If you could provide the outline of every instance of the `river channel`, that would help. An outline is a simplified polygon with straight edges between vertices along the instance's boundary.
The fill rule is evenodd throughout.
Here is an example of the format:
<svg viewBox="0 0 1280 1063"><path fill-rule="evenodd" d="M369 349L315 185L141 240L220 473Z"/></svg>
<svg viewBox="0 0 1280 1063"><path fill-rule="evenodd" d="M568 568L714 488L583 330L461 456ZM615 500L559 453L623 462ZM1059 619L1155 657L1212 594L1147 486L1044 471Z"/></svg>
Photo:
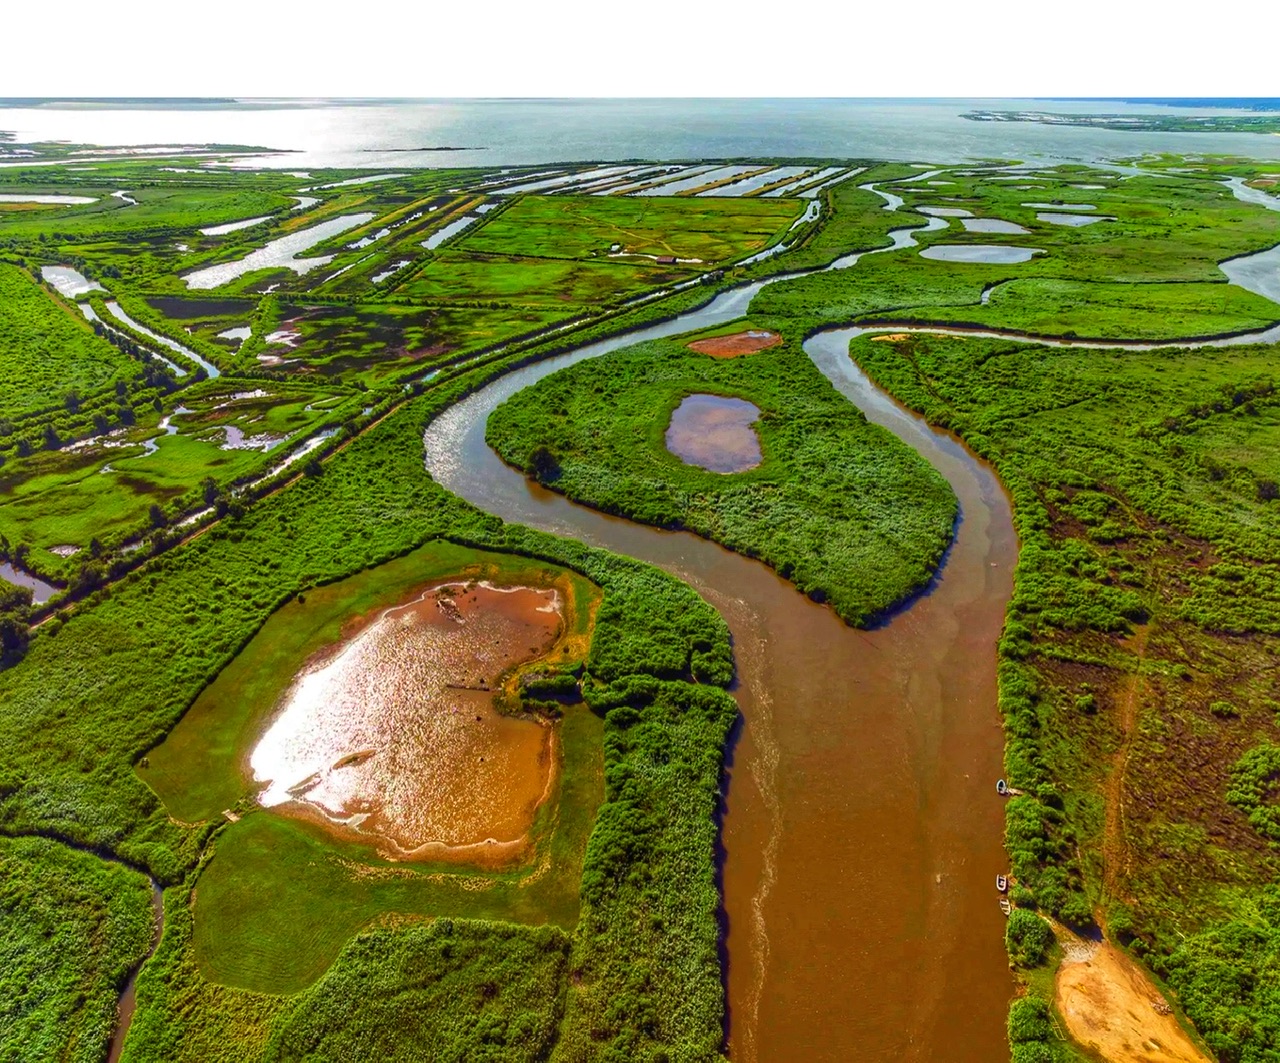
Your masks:
<svg viewBox="0 0 1280 1063"><path fill-rule="evenodd" d="M727 322L741 316L764 281L725 292L703 308L662 324L511 371L441 415L426 428L426 467L439 483L493 514L651 562L687 580L723 614L733 634L743 724L730 752L722 837L730 1053L740 1061L849 1060L984 1062L1005 1057L1004 1012L1013 989L1004 954L994 875L1003 870L1002 807L994 792L1004 747L996 706L996 643L1011 587L1016 545L1008 502L992 471L952 438L931 428L874 387L846 356L853 329L832 329L810 338L804 349L834 385L875 422L915 448L949 480L961 504L956 540L930 590L875 631L854 630L761 565L692 535L644 527L587 509L532 484L497 458L484 441L486 417L505 399L567 365L642 341ZM915 244L904 229L888 250Z"/></svg>

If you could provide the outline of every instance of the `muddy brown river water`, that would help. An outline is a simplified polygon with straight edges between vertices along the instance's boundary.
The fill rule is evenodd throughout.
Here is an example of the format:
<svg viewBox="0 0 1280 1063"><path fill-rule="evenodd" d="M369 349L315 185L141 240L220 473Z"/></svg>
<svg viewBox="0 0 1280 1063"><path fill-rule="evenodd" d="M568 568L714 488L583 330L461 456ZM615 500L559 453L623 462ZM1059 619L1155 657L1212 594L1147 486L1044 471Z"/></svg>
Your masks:
<svg viewBox="0 0 1280 1063"><path fill-rule="evenodd" d="M870 418L915 448L949 480L961 504L956 540L930 590L875 631L853 630L763 566L692 535L644 527L586 509L526 481L502 463L483 441L487 416L500 402L560 368L640 341L718 325L741 317L761 283L725 292L700 312L515 370L446 411L429 426L424 438L427 468L440 483L491 513L651 562L686 579L721 611L733 633L743 725L731 749L722 835L729 1053L741 1061L839 1060L974 1063L1007 1058L1003 1019L1014 985L1007 969L994 878L1004 868L1003 809L994 792L1004 748L996 705L996 643L1011 587L1016 545L1008 502L992 471L955 440L932 429L876 389L846 356L853 330L831 330L809 339L804 348L826 376ZM894 248L914 242L900 233Z"/></svg>

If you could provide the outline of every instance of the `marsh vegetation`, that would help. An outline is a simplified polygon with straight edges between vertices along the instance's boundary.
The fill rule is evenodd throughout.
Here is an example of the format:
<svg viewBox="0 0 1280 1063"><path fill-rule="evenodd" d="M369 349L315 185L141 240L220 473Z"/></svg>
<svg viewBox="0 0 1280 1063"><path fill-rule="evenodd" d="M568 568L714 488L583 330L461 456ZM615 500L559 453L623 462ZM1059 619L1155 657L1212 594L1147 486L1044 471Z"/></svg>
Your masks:
<svg viewBox="0 0 1280 1063"><path fill-rule="evenodd" d="M1251 1063L1277 1052L1273 781L1280 742L1270 664L1280 648L1280 564L1273 507L1280 496L1271 346L1206 349L1189 341L1274 328L1280 309L1249 268L1278 241L1262 164L1152 157L1132 176L1092 167L935 169L839 160L378 174L187 171L133 158L73 168L6 169L0 214L0 562L54 582L52 602L34 607L22 588L0 595L0 740L11 754L0 774L0 906L6 915L4 1052L18 1059L102 1059L127 976L142 962L126 1061L384 1058L717 1059L725 1046L717 844L726 744L738 713L728 626L685 582L639 562L497 520L444 491L421 469L422 426L505 370L701 304L736 282L785 274L708 330L627 348L548 377L496 411L488 436L509 464L569 498L640 523L690 530L763 563L851 624L875 624L932 582L955 530L957 500L926 460L860 414L810 361L803 341L831 323L876 325L851 355L879 385L990 460L1013 498L1021 549L998 665L1010 800L1005 839L1015 879L1008 948L1031 992L1008 1015L1016 1061L1071 1058L1053 1023L1050 968L1063 957L1037 912L1104 933L1155 972L1219 1059ZM390 682L389 706L414 705L421 744L402 756L376 727L310 750L326 720L290 723L300 690L337 660L425 660L470 623L494 653ZM684 462L667 434L691 395L746 411L758 451L722 470ZM480 581L557 594L564 621L539 629L537 613L489 628ZM1178 341L1170 350L1094 350L893 330L964 326L1051 339ZM466 845L526 839L500 859L447 859L421 841ZM425 743L457 752L451 776L413 773ZM855 268L790 275L900 243L907 227L920 250L867 256ZM373 765L382 781L415 778L413 792L337 786ZM165 933L152 959L149 880L164 887ZM426 824L391 807L454 809ZM447 674L463 693L418 699ZM307 269L265 252L306 246ZM505 781L513 808L480 807Z"/></svg>

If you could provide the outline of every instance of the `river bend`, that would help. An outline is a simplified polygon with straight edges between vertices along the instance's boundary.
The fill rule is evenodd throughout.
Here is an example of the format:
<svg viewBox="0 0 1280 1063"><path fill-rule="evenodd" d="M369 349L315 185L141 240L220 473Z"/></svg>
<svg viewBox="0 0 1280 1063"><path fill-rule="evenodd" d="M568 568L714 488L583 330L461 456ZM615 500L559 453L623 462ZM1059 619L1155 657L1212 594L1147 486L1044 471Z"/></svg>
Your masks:
<svg viewBox="0 0 1280 1063"><path fill-rule="evenodd" d="M827 329L804 344L815 364L866 416L915 448L947 478L961 503L956 539L929 591L874 631L855 630L801 594L766 567L691 534L645 527L580 506L531 482L501 462L485 443L486 418L504 400L561 368L626 346L730 321L743 315L766 280L724 292L700 311L513 370L442 413L425 432L426 468L440 484L493 515L654 563L688 581L723 614L733 634L743 728L730 753L723 833L730 1051L735 1060L987 1061L1007 1055L1003 1022L1011 989L993 877L1004 868L1002 806L993 793L1004 746L996 706L996 645L1011 587L1016 548L1009 504L992 471L953 438L928 426L870 383L846 355L854 329ZM898 230L885 251L915 245L911 230ZM848 268L861 256L849 254L833 268Z"/></svg>

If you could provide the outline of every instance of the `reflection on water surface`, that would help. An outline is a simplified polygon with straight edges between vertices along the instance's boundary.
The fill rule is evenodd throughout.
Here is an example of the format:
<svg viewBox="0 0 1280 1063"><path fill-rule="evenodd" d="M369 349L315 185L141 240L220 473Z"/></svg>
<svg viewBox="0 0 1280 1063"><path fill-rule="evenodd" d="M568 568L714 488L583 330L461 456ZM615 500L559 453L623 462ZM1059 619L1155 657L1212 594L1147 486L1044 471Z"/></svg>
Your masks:
<svg viewBox="0 0 1280 1063"><path fill-rule="evenodd" d="M546 653L559 636L562 612L557 591L524 587L500 588L487 583L453 583L432 587L407 604L387 609L341 644L312 659L284 695L278 714L251 754L250 765L262 805L323 822L341 834L356 834L394 856L445 856L462 847L519 847L549 787L553 757L551 730L532 721L503 716L494 709L494 691L504 671Z"/></svg>

